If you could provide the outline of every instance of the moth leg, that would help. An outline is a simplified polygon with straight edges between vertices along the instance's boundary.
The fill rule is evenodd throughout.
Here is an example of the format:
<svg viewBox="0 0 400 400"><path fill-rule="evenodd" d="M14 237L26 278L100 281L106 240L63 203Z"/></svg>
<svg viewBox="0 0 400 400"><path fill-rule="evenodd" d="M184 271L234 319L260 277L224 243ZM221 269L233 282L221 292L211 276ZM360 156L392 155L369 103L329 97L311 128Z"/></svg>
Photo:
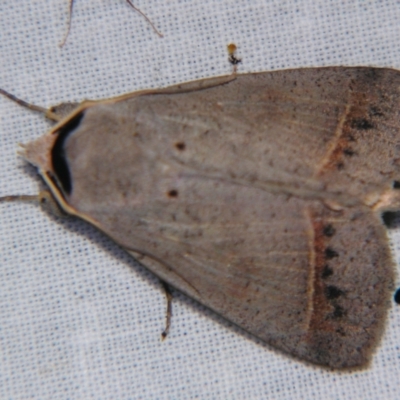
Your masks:
<svg viewBox="0 0 400 400"><path fill-rule="evenodd" d="M27 202L31 201L35 202L39 202L39 195L7 195L9 196L4 196L0 197L0 202L6 202L23 201L27 201Z"/></svg>
<svg viewBox="0 0 400 400"><path fill-rule="evenodd" d="M0 94L1 94L13 101L19 105L30 110L41 113L47 118L55 122L59 122L74 109L77 107L78 103L63 103L56 106L53 106L48 109L25 101L6 91L0 88Z"/></svg>
<svg viewBox="0 0 400 400"><path fill-rule="evenodd" d="M162 283L165 293L167 301L166 320L166 325L164 330L161 335L161 339L164 340L167 336L169 332L171 322L172 314L172 302L173 296L169 285L166 283L162 281L161 283Z"/></svg>
<svg viewBox="0 0 400 400"><path fill-rule="evenodd" d="M21 106L29 109L36 112L39 112L45 115L45 117L53 121L57 122L61 120L61 118L54 113L51 109L47 109L43 107L33 104L27 102L21 99L20 99L4 90L0 88L0 94L1 94L13 101Z"/></svg>
<svg viewBox="0 0 400 400"><path fill-rule="evenodd" d="M68 115L79 106L80 103L68 102L66 103L61 103L55 106L50 106L49 111L57 116L59 122L61 120Z"/></svg>
<svg viewBox="0 0 400 400"><path fill-rule="evenodd" d="M35 202L39 204L42 208L54 215L60 217L64 217L67 215L59 208L58 204L49 190L42 190L36 195L11 195L0 197L0 202L13 202L17 201L30 202Z"/></svg>

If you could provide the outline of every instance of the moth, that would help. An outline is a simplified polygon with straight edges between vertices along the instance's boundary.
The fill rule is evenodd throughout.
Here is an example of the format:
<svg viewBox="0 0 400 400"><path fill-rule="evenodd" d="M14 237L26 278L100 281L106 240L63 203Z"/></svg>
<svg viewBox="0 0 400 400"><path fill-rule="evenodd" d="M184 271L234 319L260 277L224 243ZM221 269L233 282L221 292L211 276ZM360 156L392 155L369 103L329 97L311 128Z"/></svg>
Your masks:
<svg viewBox="0 0 400 400"><path fill-rule="evenodd" d="M62 108L54 108L46 114L58 122L47 134L24 146L23 157L35 166L61 209L88 222L101 230L162 280L273 347L298 359L334 369L366 367L382 336L394 283L394 266L381 213L400 209L400 72L393 69L330 67L243 74L191 82L167 88L140 91L101 101L85 101L60 118Z"/></svg>

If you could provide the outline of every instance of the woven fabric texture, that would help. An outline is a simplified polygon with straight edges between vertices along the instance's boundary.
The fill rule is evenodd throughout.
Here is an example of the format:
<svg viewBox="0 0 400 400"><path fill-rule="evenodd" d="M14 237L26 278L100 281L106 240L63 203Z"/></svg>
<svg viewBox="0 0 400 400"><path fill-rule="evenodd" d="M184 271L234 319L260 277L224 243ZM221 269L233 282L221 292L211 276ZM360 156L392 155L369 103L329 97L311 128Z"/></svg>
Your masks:
<svg viewBox="0 0 400 400"><path fill-rule="evenodd" d="M384 336L368 370L350 373L337 373L306 365L267 348L183 295L175 294L171 333L165 342L159 340L165 321L165 297L158 281L100 232L80 221L70 218L60 219L42 212L39 207L25 203L0 204L0 399L276 399L396 399L400 389L400 308L393 303ZM0 87L27 101L47 107L63 102L105 98L144 88L154 88L191 80L226 74L231 71L226 49L228 43L235 42L243 62L239 67L240 73L314 66L355 65L400 68L400 5L398 1L270 0L235 1L231 0L134 0L134 4L147 14L164 36L160 39L146 21L123 0L75 0L70 36L64 48L58 47L67 28L68 0L2 0L0 6ZM35 139L51 126L44 118L0 97L0 194L36 194L39 186L35 171L17 156L18 144ZM399 265L400 230L390 230L394 258Z"/></svg>

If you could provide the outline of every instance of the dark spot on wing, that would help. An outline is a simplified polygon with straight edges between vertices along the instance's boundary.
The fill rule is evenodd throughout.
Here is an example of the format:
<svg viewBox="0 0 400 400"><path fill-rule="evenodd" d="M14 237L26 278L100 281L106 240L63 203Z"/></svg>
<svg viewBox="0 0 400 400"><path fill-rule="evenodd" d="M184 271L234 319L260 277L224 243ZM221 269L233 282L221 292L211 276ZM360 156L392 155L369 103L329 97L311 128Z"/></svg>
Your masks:
<svg viewBox="0 0 400 400"><path fill-rule="evenodd" d="M175 145L175 146L177 149L182 151L185 150L186 146L184 142L177 142Z"/></svg>
<svg viewBox="0 0 400 400"><path fill-rule="evenodd" d="M374 126L371 122L364 118L356 118L358 119L354 119L351 123L351 127L355 129L364 130L369 130L373 128L374 128Z"/></svg>
<svg viewBox="0 0 400 400"><path fill-rule="evenodd" d="M344 155L348 156L352 156L356 153L354 151L349 148L347 148L343 150Z"/></svg>
<svg viewBox="0 0 400 400"><path fill-rule="evenodd" d="M332 300L337 298L344 294L342 290L336 287L337 286L330 285L325 288L325 294L327 298L327 299Z"/></svg>
<svg viewBox="0 0 400 400"><path fill-rule="evenodd" d="M175 189L173 189L169 191L168 194L169 197L174 198L178 197L178 191Z"/></svg>
<svg viewBox="0 0 400 400"><path fill-rule="evenodd" d="M338 257L339 254L334 250L331 248L329 247L325 249L325 258L327 259L331 259L337 257Z"/></svg>
<svg viewBox="0 0 400 400"><path fill-rule="evenodd" d="M341 318L345 315L345 311L344 310L341 306L337 305L336 305L334 310L333 315L332 313L333 318Z"/></svg>
<svg viewBox="0 0 400 400"><path fill-rule="evenodd" d="M329 225L327 225L323 228L323 232L324 236L331 237L335 234L336 231L330 223Z"/></svg>
<svg viewBox="0 0 400 400"><path fill-rule="evenodd" d="M322 273L322 278L325 279L332 275L333 275L333 269L327 265L325 265L323 270Z"/></svg>

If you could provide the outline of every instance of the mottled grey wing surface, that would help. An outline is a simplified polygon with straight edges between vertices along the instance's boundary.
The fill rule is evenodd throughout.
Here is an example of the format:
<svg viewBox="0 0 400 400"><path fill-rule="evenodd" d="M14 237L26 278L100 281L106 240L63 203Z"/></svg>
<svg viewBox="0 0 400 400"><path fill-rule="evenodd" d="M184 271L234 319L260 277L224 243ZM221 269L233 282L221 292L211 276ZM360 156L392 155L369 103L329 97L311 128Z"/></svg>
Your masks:
<svg viewBox="0 0 400 400"><path fill-rule="evenodd" d="M400 179L399 103L398 91L400 80L397 71L363 68L321 68L242 75L233 82L213 88L187 93L146 95L119 103L91 107L85 111L78 127L65 141L65 155L71 175L72 188L65 200L84 218L91 221L132 254L140 257L143 263L162 279L256 336L284 351L315 363L338 368L365 365L377 343L388 308L389 293L393 280L393 268L385 232L377 212L384 198L386 207L395 207L393 181Z"/></svg>

